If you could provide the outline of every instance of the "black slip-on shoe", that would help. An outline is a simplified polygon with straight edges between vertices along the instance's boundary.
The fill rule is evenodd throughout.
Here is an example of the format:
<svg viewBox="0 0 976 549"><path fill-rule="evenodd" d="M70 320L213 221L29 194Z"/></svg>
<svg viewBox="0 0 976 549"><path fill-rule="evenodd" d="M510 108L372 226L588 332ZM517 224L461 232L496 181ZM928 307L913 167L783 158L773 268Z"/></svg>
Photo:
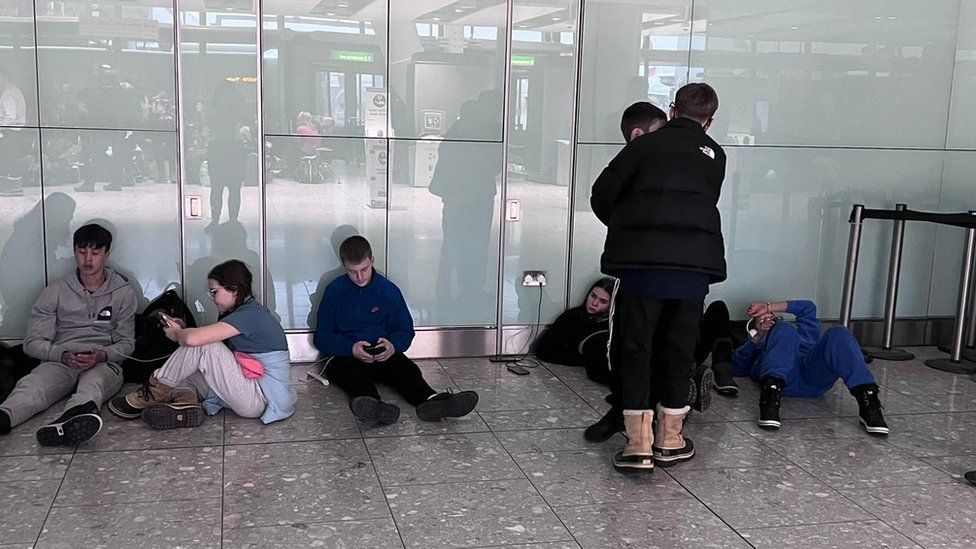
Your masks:
<svg viewBox="0 0 976 549"><path fill-rule="evenodd" d="M462 391L457 393L449 392L438 393L416 407L417 416L420 420L433 422L448 417L461 417L470 413L477 405L479 398L475 391Z"/></svg>
<svg viewBox="0 0 976 549"><path fill-rule="evenodd" d="M400 409L397 405L390 404L369 396L354 397L350 402L350 408L354 416L360 421L366 423L378 423L386 425L394 423L398 420L400 413Z"/></svg>

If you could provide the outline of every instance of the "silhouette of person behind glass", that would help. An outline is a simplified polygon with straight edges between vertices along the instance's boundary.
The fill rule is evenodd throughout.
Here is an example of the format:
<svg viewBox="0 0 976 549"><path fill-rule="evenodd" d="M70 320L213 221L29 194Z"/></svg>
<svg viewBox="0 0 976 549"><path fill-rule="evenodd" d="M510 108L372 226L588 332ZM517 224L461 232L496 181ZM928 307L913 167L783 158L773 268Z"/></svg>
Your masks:
<svg viewBox="0 0 976 549"><path fill-rule="evenodd" d="M210 231L218 226L223 205L223 189L228 189L227 205L229 222L237 222L241 206L241 189L244 181L249 150L241 137L240 130L245 124L245 101L233 83L222 80L215 88L212 100L209 106L210 137L207 148L207 157L210 187L211 221L205 230ZM238 257L231 255L228 259ZM252 268L256 265L248 265Z"/></svg>
<svg viewBox="0 0 976 549"><path fill-rule="evenodd" d="M461 296L474 307L490 306L493 296L485 289L489 254L487 248L490 240L496 190L496 178L502 170L502 149L496 145L468 141L475 138L501 138L501 105L499 93L495 90L482 90L477 101L467 101L462 104L459 117L446 133L438 151L438 158L428 191L442 199L442 243L437 280L438 301L454 301ZM456 280L457 292L452 289Z"/></svg>
<svg viewBox="0 0 976 549"><path fill-rule="evenodd" d="M14 267L16 265L28 266L30 258L37 253L45 226L43 222L46 216L48 232L46 258L50 270L60 261L74 263L73 261L59 260L56 255L57 246L66 242L70 234L68 230L76 208L74 199L62 192L54 192L43 201L39 202L24 215L13 223L13 231L0 252L0 295L0 311L2 318L0 333L5 336L23 336L33 303L45 285L42 259L39 266L41 270L39 276L31 276L35 273Z"/></svg>
<svg viewBox="0 0 976 549"><path fill-rule="evenodd" d="M339 257L339 247L343 241L352 236L361 234L355 226L347 224L338 226L334 229L330 237L330 243L335 255L336 267L325 273L320 277L315 290L309 297L311 305L311 309L307 318L307 324L311 329L315 329L317 316L320 303L326 286L340 276L346 273L346 269L343 266Z"/></svg>

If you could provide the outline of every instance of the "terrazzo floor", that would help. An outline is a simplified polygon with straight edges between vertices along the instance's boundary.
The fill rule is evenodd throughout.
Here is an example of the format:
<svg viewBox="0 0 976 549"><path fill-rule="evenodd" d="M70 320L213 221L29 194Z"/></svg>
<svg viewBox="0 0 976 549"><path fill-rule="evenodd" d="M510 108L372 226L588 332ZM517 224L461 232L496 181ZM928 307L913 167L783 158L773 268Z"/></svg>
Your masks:
<svg viewBox="0 0 976 549"><path fill-rule="evenodd" d="M892 433L886 440L868 436L857 423L855 401L840 384L821 399L784 399L782 430L767 433L756 426L758 389L744 378L738 399L715 396L708 412L693 415L685 430L699 451L692 461L646 475L616 473L610 460L624 441L619 434L601 445L584 442L581 432L605 411L604 388L587 381L582 369L546 365L519 377L484 359L444 359L419 362L434 388L473 389L482 395L476 413L455 421L424 424L400 398L384 393L404 408L397 425L373 428L356 423L340 390L303 380L307 365L294 365L293 376L300 398L295 417L266 427L224 411L197 429L153 432L139 422L122 422L103 410L105 428L96 438L72 451L37 447L33 431L60 413L58 405L0 439L0 548L307 547L370 548L514 547L540 549L638 547L887 547L976 547L976 489L959 480L962 473L976 467L976 382L928 369L921 360L941 354L933 348L916 348L916 361L872 363Z"/></svg>

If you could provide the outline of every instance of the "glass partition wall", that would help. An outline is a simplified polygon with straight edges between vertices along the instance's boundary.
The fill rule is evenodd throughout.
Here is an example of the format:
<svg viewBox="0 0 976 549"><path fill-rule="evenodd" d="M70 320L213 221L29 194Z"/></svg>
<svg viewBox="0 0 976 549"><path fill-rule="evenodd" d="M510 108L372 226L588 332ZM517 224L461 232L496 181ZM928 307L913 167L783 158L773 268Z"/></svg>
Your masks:
<svg viewBox="0 0 976 549"><path fill-rule="evenodd" d="M686 82L707 81L720 93L720 107L709 133L727 149L729 161L721 205L730 279L710 292L740 314L750 300L805 297L817 300L823 317L837 316L851 203L949 212L976 209L973 174L975 111L967 99L976 79L974 47L976 5L968 0L943 0L917 5L882 2L735 2L721 0L5 0L0 8L0 339L21 338L33 300L46 282L72 271L71 232L90 220L104 223L116 235L110 262L136 285L144 303L175 284L203 322L217 315L206 293L206 273L219 262L236 257L251 266L259 294L290 332L309 332L325 285L343 272L336 249L345 237L362 233L373 245L377 269L401 287L417 326L424 330L464 330L505 335L481 351L509 353L525 349L517 333L582 302L584 292L597 277L605 230L589 209L590 184L622 146L619 113L635 100L665 108ZM907 231L899 315L941 316L952 312L962 238L956 231L913 226ZM864 227L860 277L883 281L891 230L877 224ZM883 285L861 283L854 313L862 318L881 315ZM546 287L523 286L524 271L545 271Z"/></svg>

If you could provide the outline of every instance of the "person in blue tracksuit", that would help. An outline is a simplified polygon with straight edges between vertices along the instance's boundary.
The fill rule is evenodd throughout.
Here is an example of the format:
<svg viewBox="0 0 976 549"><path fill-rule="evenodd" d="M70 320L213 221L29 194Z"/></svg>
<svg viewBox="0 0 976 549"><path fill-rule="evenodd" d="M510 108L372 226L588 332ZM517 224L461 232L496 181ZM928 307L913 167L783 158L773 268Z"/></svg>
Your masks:
<svg viewBox="0 0 976 549"><path fill-rule="evenodd" d="M833 327L822 334L815 304L807 299L776 302L754 303L747 310L755 330L750 333L750 339L737 349L733 357L733 376L751 376L761 384L759 427L777 430L780 426L779 409L781 396L814 398L822 395L833 386L837 379L842 379L858 403L860 421L869 434L886 436L889 430L882 414L875 378L867 367L859 344L847 328L840 326ZM795 324L779 320L775 314L784 312L795 315Z"/></svg>
<svg viewBox="0 0 976 549"><path fill-rule="evenodd" d="M478 395L472 391L437 393L424 379L418 366L405 355L414 337L413 321L400 290L392 282L375 272L373 254L369 243L364 237L356 235L345 239L339 247L340 259L347 273L332 281L326 288L319 308L313 343L324 354L330 356L325 368L326 377L347 393L352 411L356 418L365 423L392 424L399 418L399 406L382 401L374 383L380 382L390 386L416 407L417 417L425 421L437 421L446 417L461 417L471 412L477 404Z"/></svg>

